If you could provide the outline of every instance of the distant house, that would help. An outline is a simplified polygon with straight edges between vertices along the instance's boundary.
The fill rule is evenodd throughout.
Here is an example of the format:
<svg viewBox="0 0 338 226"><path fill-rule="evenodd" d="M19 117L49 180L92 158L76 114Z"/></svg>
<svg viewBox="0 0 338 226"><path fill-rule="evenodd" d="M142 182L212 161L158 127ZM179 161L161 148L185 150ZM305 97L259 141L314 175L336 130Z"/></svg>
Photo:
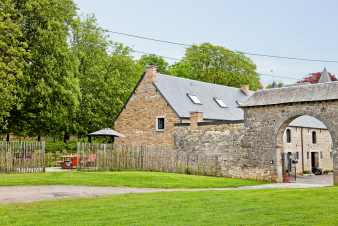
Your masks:
<svg viewBox="0 0 338 226"><path fill-rule="evenodd" d="M286 159L285 164L285 168L290 167L287 160L290 158L294 159L298 161L297 165L296 163L297 174L302 174L305 172L311 172L313 167L318 167L326 171L332 171L333 166L332 140L329 132L324 124L320 121L315 118L306 115L297 118L290 123L289 127L285 130L284 137L284 143L283 147L284 157Z"/></svg>
<svg viewBox="0 0 338 226"><path fill-rule="evenodd" d="M325 67L324 70L321 72L312 73L308 76L301 80L296 83L312 83L310 84L326 82L337 81L337 79L335 75L326 71L328 70Z"/></svg>

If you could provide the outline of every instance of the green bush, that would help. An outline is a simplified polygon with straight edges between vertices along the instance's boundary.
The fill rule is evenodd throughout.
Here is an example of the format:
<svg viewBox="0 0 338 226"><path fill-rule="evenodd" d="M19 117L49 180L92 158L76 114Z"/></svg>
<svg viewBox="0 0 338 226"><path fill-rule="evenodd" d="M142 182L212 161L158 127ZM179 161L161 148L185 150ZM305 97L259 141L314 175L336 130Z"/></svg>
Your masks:
<svg viewBox="0 0 338 226"><path fill-rule="evenodd" d="M49 152L55 153L56 152L62 152L73 153L77 151L77 142L75 141L70 141L66 144L62 141L46 141L45 147L45 151L48 153Z"/></svg>

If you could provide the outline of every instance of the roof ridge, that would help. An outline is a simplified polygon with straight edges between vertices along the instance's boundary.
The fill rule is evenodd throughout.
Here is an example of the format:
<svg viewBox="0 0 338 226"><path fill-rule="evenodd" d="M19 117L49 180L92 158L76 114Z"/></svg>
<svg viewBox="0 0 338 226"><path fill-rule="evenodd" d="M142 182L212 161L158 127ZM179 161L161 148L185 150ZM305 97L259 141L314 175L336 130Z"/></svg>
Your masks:
<svg viewBox="0 0 338 226"><path fill-rule="evenodd" d="M226 86L224 85L218 84L207 82L202 81L198 80L191 79L178 76L173 75L169 75L160 73L158 73L158 75L164 76L177 79L185 80L201 83L212 85L228 88L234 89L240 91L240 88L230 86Z"/></svg>
<svg viewBox="0 0 338 226"><path fill-rule="evenodd" d="M333 83L338 83L338 81L330 81L332 82L328 82L314 83L301 83L293 85L280 87L273 88L267 89L263 89L255 91L256 92L268 91L272 90L285 89L297 87L304 86L314 86L318 85L319 86L324 84Z"/></svg>

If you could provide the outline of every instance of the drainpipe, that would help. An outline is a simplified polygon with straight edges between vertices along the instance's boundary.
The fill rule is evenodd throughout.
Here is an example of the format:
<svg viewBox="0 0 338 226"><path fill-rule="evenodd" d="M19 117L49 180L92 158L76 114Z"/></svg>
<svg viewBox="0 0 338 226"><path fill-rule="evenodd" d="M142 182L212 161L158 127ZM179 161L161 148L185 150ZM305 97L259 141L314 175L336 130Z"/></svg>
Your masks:
<svg viewBox="0 0 338 226"><path fill-rule="evenodd" d="M303 128L301 128L301 148L302 162L302 174L304 174L304 150L303 135Z"/></svg>

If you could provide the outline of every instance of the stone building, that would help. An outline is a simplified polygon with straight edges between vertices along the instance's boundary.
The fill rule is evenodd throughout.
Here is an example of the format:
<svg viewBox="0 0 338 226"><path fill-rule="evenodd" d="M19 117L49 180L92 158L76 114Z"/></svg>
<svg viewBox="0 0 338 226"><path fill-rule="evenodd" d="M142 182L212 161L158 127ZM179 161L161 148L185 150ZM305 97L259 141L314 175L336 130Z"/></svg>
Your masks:
<svg viewBox="0 0 338 226"><path fill-rule="evenodd" d="M115 121L114 128L127 137L116 140L119 144L142 145L168 145L180 151L200 153L207 155L217 155L223 176L231 177L273 180L270 170L263 170L256 161L267 161L260 156L256 156L247 151L247 147L243 143L243 136L250 134L250 126L244 124L244 112L240 105L248 99L253 93L245 86L237 88L213 84L177 77L157 73L155 67L149 67L143 75ZM297 121L285 130L285 137L284 154L300 159L300 153L303 153L304 161L300 161L297 165L298 172L308 171L310 166L311 153L319 153L319 166L327 170L333 169L328 158L330 151L327 135L328 131L324 128L302 125ZM311 144L309 138L305 133L314 134L315 131L317 140L315 144ZM300 145L301 130L303 134L303 146ZM291 142L287 142L287 133L290 133Z"/></svg>
<svg viewBox="0 0 338 226"><path fill-rule="evenodd" d="M155 67L150 67L144 74L138 83L133 92L118 116L113 127L127 137L116 142L135 145L142 144L150 145L163 144L176 146L175 134L183 127L188 127L193 130L201 126L225 124L227 125L243 123L243 111L238 107L240 102L246 100L251 93L246 86L241 89L208 83L177 77L165 75L157 73Z"/></svg>

